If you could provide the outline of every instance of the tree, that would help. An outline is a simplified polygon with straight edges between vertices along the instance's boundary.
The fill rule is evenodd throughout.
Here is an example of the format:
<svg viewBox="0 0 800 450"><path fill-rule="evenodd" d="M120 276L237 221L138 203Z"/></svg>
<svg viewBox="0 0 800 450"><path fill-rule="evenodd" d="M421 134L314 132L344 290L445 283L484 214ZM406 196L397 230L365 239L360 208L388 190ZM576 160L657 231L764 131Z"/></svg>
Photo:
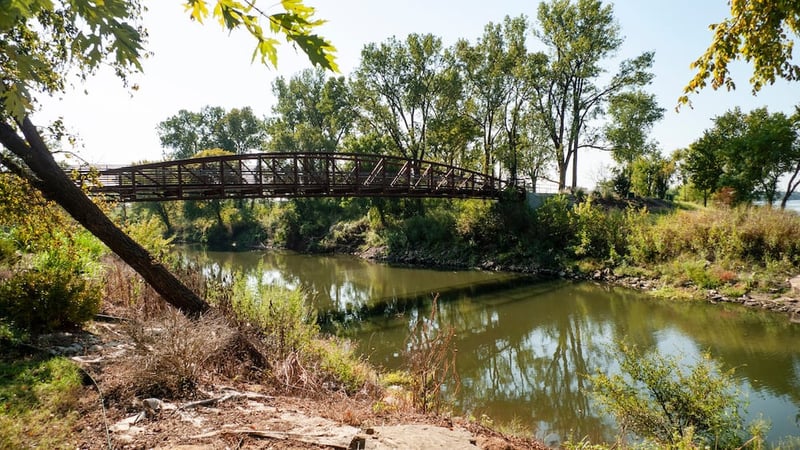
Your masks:
<svg viewBox="0 0 800 450"><path fill-rule="evenodd" d="M568 168L572 166L572 189L577 188L577 163L578 153L581 149L595 146L597 137L588 135L587 130L588 125L609 97L628 88L646 85L653 78L649 70L653 62L653 52L646 52L635 58L622 62L617 72L605 86L596 85L604 71L601 62L613 55L622 44L618 26L614 20L612 7L597 0L553 0L539 5L538 17L541 27L535 34L547 48L547 61L538 70L533 78L535 94L533 105L548 131L559 176L559 189L565 188Z"/></svg>
<svg viewBox="0 0 800 450"><path fill-rule="evenodd" d="M788 181L786 190L781 202L781 209L785 209L787 202L800 185L800 158L799 156L790 171L791 175ZM800 156L800 106L795 106L795 112L791 118L794 124L794 128L799 138L795 140L794 147L794 151Z"/></svg>
<svg viewBox="0 0 800 450"><path fill-rule="evenodd" d="M649 133L655 123L663 117L664 109L659 107L654 95L638 90L621 92L610 97L608 108L609 123L603 128L605 138L609 145L612 156L617 163L621 165L618 172L618 177L627 178L623 180L617 179L617 185L623 184L631 187L633 191L640 195L651 196L650 181L644 183L649 187L642 189L643 185L639 184L639 189L633 189L634 185L632 178L635 172L634 163L638 162L640 183L643 175L647 180L655 180L651 178L660 171L655 167L661 164L656 158L658 152L657 143L648 140ZM654 166L647 167L651 161Z"/></svg>
<svg viewBox="0 0 800 450"><path fill-rule="evenodd" d="M632 192L637 195L644 197L652 197L663 199L666 197L670 182L675 172L675 162L670 159L665 159L657 151L649 154L640 156L631 163L630 170L630 187Z"/></svg>
<svg viewBox="0 0 800 450"><path fill-rule="evenodd" d="M694 364L687 368L685 362L677 358L665 356L656 352L646 352L625 343L618 343L619 356L618 361L622 374L609 375L599 372L590 377L594 396L602 409L614 415L622 432L631 432L654 441L663 446L680 448L682 444L690 443L688 447L741 448L745 439L742 432L743 427L733 369L726 370L706 353Z"/></svg>
<svg viewBox="0 0 800 450"><path fill-rule="evenodd" d="M265 124L261 119L257 118L250 107L228 111L221 107L204 106L198 113L183 110L161 122L157 126L157 130L162 146L171 149L171 152L165 152L165 157L169 159L184 159L189 158L201 151L214 148L220 148L235 154L242 154L249 151L258 150L263 146L266 137Z"/></svg>
<svg viewBox="0 0 800 450"><path fill-rule="evenodd" d="M328 78L323 70L315 70L307 69L294 76L287 82L283 77L279 77L274 81L272 89L277 101L273 109L275 116L268 120L268 133L271 139L267 146L270 151L283 152L336 151L343 138L353 126L355 115L350 89L343 77Z"/></svg>
<svg viewBox="0 0 800 450"><path fill-rule="evenodd" d="M481 132L481 143L483 150L483 160L480 168L486 175L491 173L495 156L495 146L498 135L503 131L503 119L504 107L509 101L512 91L511 87L512 71L517 63L516 59L525 55L524 34L527 29L527 21L523 16L513 20L506 16L505 25L490 23L485 26L483 34L474 46L465 40L459 40L452 51L454 63L464 81L465 96L464 115L474 122ZM512 43L522 44L522 55L517 48L509 48L512 44L508 35L512 30L523 36ZM512 24L516 24L516 28L512 28Z"/></svg>
<svg viewBox="0 0 800 450"><path fill-rule="evenodd" d="M710 78L712 89L717 89L724 86L729 90L736 88L728 68L729 63L740 58L753 65L753 73L750 79L753 93L758 92L764 84L773 84L778 77L791 81L800 79L800 66L792 61L793 42L800 32L800 3L792 1L729 0L730 10L730 17L718 23L709 26L713 33L712 42L704 53L690 67L697 72L684 89L684 94L679 99L679 105L689 103L688 95L697 92L706 87Z"/></svg>
<svg viewBox="0 0 800 450"><path fill-rule="evenodd" d="M49 95L64 92L71 74L76 74L84 80L104 65L110 65L124 82L129 73L141 70L141 60L144 54L144 34L141 26L142 6L138 0L106 0L100 3L81 0L18 0L5 5L0 20L0 97L0 141L9 153L0 153L0 164L29 183L58 204L134 269L170 304L190 314L199 314L208 308L207 303L184 285L141 246L119 229L76 185L58 165L39 131L27 115L36 108L35 91ZM228 29L244 28L257 40L254 57L260 55L263 62L276 63L276 41L272 34L282 35L302 49L314 63L330 69L336 69L330 44L312 32L322 22L313 18L314 11L299 0L283 0L280 12L268 15L256 8L254 3L243 4L222 0L218 0L210 14L206 0L188 0L186 4L192 18L201 20L213 15ZM270 23L268 35L258 23L263 18Z"/></svg>
<svg viewBox="0 0 800 450"><path fill-rule="evenodd" d="M251 107L244 107L240 109L234 107L224 115L216 125L215 130L217 137L217 148L221 148L236 154L242 154L255 151L260 151L264 146L266 137L265 122L254 114Z"/></svg>
<svg viewBox="0 0 800 450"><path fill-rule="evenodd" d="M545 128L535 112L529 110L522 118L520 125L521 130L519 142L519 155L518 162L521 172L531 180L530 191L536 192L538 180L544 178L544 174L550 171L552 167L553 158L553 154L549 147L549 136Z"/></svg>
<svg viewBox="0 0 800 450"><path fill-rule="evenodd" d="M793 167L800 157L796 143L797 135L792 119L781 113L769 113L766 108L760 108L745 114L738 107L720 116L714 118L714 126L704 132L703 136L690 146L686 159L685 169L690 175L692 181L704 194L704 204L709 194L724 187L733 189L734 201L739 202L749 201L762 194L770 205L775 200L779 178Z"/></svg>
<svg viewBox="0 0 800 450"><path fill-rule="evenodd" d="M393 144L393 152L417 162L425 159L430 148L429 133L431 123L439 113L437 100L444 96L457 96L461 93L447 92L454 84L444 82L442 75L446 66L440 38L432 35L409 34L404 43L392 37L380 45L368 44L362 50L362 60L354 75L353 87L359 107L360 117L367 131L389 136Z"/></svg>
<svg viewBox="0 0 800 450"><path fill-rule="evenodd" d="M704 135L703 137L689 146L684 155L685 161L682 167L683 171L687 174L688 179L696 189L700 191L703 201L703 206L707 206L707 202L710 195L717 189L722 170L721 160L717 156L715 152L715 145L712 141L712 137Z"/></svg>
<svg viewBox="0 0 800 450"><path fill-rule="evenodd" d="M656 143L648 140L648 135L654 124L663 117L665 109L658 106L655 95L636 90L615 95L610 98L608 109L609 122L604 129L605 138L609 142L612 155L615 161L621 164L628 165L638 158L656 150Z"/></svg>

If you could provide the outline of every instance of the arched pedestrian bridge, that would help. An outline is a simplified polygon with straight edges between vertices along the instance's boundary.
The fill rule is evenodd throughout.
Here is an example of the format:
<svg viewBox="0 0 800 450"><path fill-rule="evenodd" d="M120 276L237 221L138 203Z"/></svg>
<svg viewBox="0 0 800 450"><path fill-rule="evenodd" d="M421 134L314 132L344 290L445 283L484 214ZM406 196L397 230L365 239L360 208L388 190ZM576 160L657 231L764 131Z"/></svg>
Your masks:
<svg viewBox="0 0 800 450"><path fill-rule="evenodd" d="M512 186L500 178L449 165L426 161L414 161L406 158L366 154L328 153L268 153L216 156L145 164L99 170L99 177L80 177L97 181L87 186L90 194L124 202L256 198L339 197L430 197L453 198L498 198L509 190L520 198L524 198L524 190Z"/></svg>

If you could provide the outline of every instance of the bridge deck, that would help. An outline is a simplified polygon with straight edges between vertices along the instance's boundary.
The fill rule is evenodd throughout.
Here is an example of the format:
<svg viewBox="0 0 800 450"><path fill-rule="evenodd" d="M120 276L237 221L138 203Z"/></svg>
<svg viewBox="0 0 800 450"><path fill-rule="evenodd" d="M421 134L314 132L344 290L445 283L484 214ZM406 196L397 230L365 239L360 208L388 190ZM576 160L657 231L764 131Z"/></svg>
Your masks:
<svg viewBox="0 0 800 450"><path fill-rule="evenodd" d="M253 154L220 156L154 163L101 170L96 184L88 186L89 193L125 202L246 198L342 197L353 196L400 197L492 198L498 198L507 187L507 183L501 179L458 167L426 161L415 161L397 157L362 154L318 153L261 153Z"/></svg>

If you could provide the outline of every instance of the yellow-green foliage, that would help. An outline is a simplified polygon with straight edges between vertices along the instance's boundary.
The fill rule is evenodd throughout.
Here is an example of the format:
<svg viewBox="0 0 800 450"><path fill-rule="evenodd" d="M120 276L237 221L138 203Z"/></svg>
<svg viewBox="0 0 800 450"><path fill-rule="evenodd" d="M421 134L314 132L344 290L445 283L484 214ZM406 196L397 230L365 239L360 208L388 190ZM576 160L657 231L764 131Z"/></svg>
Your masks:
<svg viewBox="0 0 800 450"><path fill-rule="evenodd" d="M69 441L72 425L77 420L77 414L74 410L81 388L81 377L76 365L63 358L55 358L43 360L21 358L9 363L0 358L0 448L7 449L32 448L75 448L75 444Z"/></svg>
<svg viewBox="0 0 800 450"><path fill-rule="evenodd" d="M174 262L175 255L172 251L172 237L165 237L165 227L161 221L155 216L147 216L126 225L125 232L138 243L141 245L156 258L164 263L169 263Z"/></svg>
<svg viewBox="0 0 800 450"><path fill-rule="evenodd" d="M673 448L690 448L694 445L716 448L737 448L747 439L739 411L740 397L734 386L733 370L725 370L706 353L693 367L683 369L684 365L677 358L663 356L655 352L645 353L624 343L618 343L619 362L622 373L610 376L599 371L591 379L593 392L600 406L615 417L621 429ZM688 447L679 447L683 443Z"/></svg>
<svg viewBox="0 0 800 450"><path fill-rule="evenodd" d="M51 236L49 247L27 258L25 263L14 266L12 276L0 282L0 318L4 318L16 328L38 332L51 330L81 323L90 319L98 310L102 295L101 270L98 260L104 249L97 241L86 233L82 232L70 236L60 233Z"/></svg>

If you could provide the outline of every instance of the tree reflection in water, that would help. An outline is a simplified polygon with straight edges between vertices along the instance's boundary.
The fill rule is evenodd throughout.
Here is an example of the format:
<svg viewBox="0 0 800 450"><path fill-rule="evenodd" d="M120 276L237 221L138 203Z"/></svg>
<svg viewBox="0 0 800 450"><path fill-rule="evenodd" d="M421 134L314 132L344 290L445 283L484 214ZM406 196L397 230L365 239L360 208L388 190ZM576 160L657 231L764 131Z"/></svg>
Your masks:
<svg viewBox="0 0 800 450"><path fill-rule="evenodd" d="M710 305L656 300L642 293L588 283L552 282L529 283L521 287L512 287L521 280L512 275L471 271L459 272L390 267L347 257L314 256L275 252L204 252L205 267L222 272L242 272L251 276L268 276L276 285L299 286L312 295L313 306L319 311L351 312L346 328L337 328L358 342L360 350L376 364L397 369L413 315L429 313L430 304L411 302L405 309L397 305L404 299L431 299L431 293L445 291L436 316L441 322L453 326L457 332L458 366L462 389L449 397L459 413L480 417L483 413L498 423L516 421L541 438L554 442L570 437L579 439L585 436L597 441L612 439L615 431L612 420L599 414L592 405L584 375L596 371L617 372L615 342L625 339L644 349L691 356L707 350L726 367L734 367L742 388L750 397L746 416L753 420L761 413L772 421L771 442L788 435L800 435L797 419L800 406L800 348L793 343L800 342L800 326L790 324L783 316L726 305ZM260 261L263 273L253 274ZM397 306L390 315L385 308Z"/></svg>

